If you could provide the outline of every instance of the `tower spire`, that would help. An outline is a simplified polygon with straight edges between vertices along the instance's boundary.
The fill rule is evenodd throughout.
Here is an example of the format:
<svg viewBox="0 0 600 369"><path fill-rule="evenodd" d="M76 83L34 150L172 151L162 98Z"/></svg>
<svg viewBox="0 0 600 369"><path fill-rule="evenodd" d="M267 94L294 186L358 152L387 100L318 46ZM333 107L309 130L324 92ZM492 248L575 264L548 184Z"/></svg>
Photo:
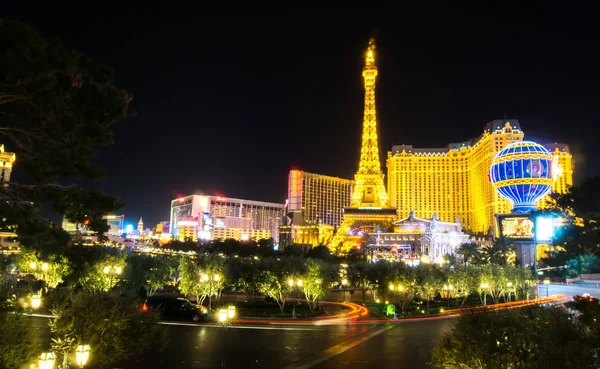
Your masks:
<svg viewBox="0 0 600 369"><path fill-rule="evenodd" d="M375 100L375 83L378 72L375 62L375 42L372 38L369 42L365 57L365 64L363 68L362 74L364 81L365 94L363 128L360 160L358 170L355 176L357 185L353 194L351 206L356 207L363 206L388 207L388 199L383 182L383 175L381 168L379 156L378 143L376 111Z"/></svg>

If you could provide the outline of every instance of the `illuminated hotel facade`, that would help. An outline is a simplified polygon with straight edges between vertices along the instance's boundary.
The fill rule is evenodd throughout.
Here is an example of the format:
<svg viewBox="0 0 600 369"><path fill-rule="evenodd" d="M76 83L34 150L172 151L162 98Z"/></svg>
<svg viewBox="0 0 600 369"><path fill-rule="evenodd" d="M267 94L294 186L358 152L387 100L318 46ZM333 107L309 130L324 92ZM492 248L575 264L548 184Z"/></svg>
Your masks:
<svg viewBox="0 0 600 369"><path fill-rule="evenodd" d="M169 227L170 234L177 239L206 240L232 238L240 240L267 238L271 237L278 243L278 229L284 215L284 204L246 200L217 196L191 195L172 200ZM190 236L190 228L195 229L195 238Z"/></svg>
<svg viewBox="0 0 600 369"><path fill-rule="evenodd" d="M417 149L409 145L394 146L387 156L387 188L390 200L390 206L396 207L400 218L407 217L412 209L425 218L430 218L436 212L441 220L452 221L459 219L464 228L473 232L490 233L494 228L496 214L509 214L513 205L494 190L487 176L494 156L508 144L523 140L524 135L518 120L495 120L487 124L482 135L476 139L459 143L451 143L446 148ZM562 144L545 145L557 158L561 173L553 186L553 191L564 194L572 183L572 157L567 146Z"/></svg>
<svg viewBox="0 0 600 369"><path fill-rule="evenodd" d="M342 222L343 213L342 209L350 204L354 181L347 179L305 172L300 170L291 170L289 174L288 187L288 211L292 212L299 211L303 214L304 220L307 224L327 224L337 228Z"/></svg>
<svg viewBox="0 0 600 369"><path fill-rule="evenodd" d="M0 182L9 182L12 169L12 167L16 159L16 153L6 152L3 144L0 144Z"/></svg>
<svg viewBox="0 0 600 369"><path fill-rule="evenodd" d="M16 159L16 153L6 152L3 144L0 144L0 182L9 182L13 165ZM19 245L14 225L5 224L4 220L0 217L0 246L12 248L17 248Z"/></svg>

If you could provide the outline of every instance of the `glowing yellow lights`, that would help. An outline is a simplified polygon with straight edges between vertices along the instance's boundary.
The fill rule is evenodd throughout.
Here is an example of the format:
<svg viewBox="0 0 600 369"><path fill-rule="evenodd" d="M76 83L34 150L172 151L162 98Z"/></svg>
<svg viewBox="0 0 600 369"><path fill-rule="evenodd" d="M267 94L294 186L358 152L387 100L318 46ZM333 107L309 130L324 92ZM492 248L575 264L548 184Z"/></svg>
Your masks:
<svg viewBox="0 0 600 369"><path fill-rule="evenodd" d="M229 305L227 311L227 315L230 320L234 318L235 316L236 311L235 306L231 305Z"/></svg>
<svg viewBox="0 0 600 369"><path fill-rule="evenodd" d="M54 353L52 352L46 352L41 354L38 360L38 365L39 369L52 369L54 366L55 360L56 358Z"/></svg>
<svg viewBox="0 0 600 369"><path fill-rule="evenodd" d="M218 316L219 322L223 323L226 322L228 314L227 309L220 309L219 312Z"/></svg>
<svg viewBox="0 0 600 369"><path fill-rule="evenodd" d="M355 185L352 192L350 208L366 208L375 212L372 214L367 213L355 215L344 213L343 220L330 244L331 250L338 250L339 246L343 244L343 251L348 251L348 245L344 243L353 224L359 221L364 222L374 222L390 221L394 214L390 218L376 212L377 208L389 208L388 196L384 184L384 176L381 170L378 145L377 124L375 98L375 82L378 72L374 58L374 40L370 39L367 51L365 65L362 72L365 90L363 127L361 149L358 170L355 175Z"/></svg>
<svg viewBox="0 0 600 369"><path fill-rule="evenodd" d="M42 300L40 295L38 294L34 294L36 295L32 295L30 299L32 309L37 309L41 306Z"/></svg>
<svg viewBox="0 0 600 369"><path fill-rule="evenodd" d="M36 262L31 262L29 266L30 266L31 269L35 269L37 265Z"/></svg>
<svg viewBox="0 0 600 369"><path fill-rule="evenodd" d="M89 358L90 354L90 346L86 344L82 345L78 345L76 349L76 359L77 365L81 368L83 368L86 364Z"/></svg>
<svg viewBox="0 0 600 369"><path fill-rule="evenodd" d="M41 265L41 268L44 272L48 270L49 266L49 264L45 262Z"/></svg>
<svg viewBox="0 0 600 369"><path fill-rule="evenodd" d="M485 289L489 288L489 284L487 283L481 283L480 287L481 289Z"/></svg>

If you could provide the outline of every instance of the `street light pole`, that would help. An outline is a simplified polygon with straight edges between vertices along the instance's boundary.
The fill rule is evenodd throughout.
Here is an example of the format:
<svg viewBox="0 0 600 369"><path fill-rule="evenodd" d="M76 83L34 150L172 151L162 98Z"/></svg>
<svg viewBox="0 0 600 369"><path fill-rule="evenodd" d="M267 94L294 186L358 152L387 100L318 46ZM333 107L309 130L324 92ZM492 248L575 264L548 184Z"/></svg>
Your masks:
<svg viewBox="0 0 600 369"><path fill-rule="evenodd" d="M224 369L226 368L226 342L227 326L230 321L234 318L236 313L235 306L231 305L226 309L220 309L218 316L219 322L221 322L224 328L223 337L223 346L222 359L221 368Z"/></svg>
<svg viewBox="0 0 600 369"><path fill-rule="evenodd" d="M546 297L549 297L549 292L548 287L550 283L550 280L549 279L545 279L543 283L546 285Z"/></svg>
<svg viewBox="0 0 600 369"><path fill-rule="evenodd" d="M511 302L511 289L513 285L512 282L509 282L507 283L508 291L509 302Z"/></svg>
<svg viewBox="0 0 600 369"><path fill-rule="evenodd" d="M342 281L343 296L343 300L344 302L346 301L345 296L345 286L348 282L346 278L345 277Z"/></svg>

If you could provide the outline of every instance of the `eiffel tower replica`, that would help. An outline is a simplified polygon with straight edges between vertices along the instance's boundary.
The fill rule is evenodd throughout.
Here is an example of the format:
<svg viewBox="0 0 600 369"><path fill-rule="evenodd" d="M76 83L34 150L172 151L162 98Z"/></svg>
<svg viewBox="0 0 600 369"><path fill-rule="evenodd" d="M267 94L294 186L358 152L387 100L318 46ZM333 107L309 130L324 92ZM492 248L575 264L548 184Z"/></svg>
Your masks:
<svg viewBox="0 0 600 369"><path fill-rule="evenodd" d="M353 246L358 244L358 240L363 232L373 232L379 224L393 222L397 216L396 208L390 208L388 198L384 183L384 176L381 170L378 146L377 126L375 100L375 82L378 71L375 63L374 40L370 39L366 55L366 62L362 73L365 89L365 98L363 128L360 159L358 170L355 175L355 184L353 189L350 207L344 208L343 220L329 246L331 250L337 253L344 253L349 251Z"/></svg>

